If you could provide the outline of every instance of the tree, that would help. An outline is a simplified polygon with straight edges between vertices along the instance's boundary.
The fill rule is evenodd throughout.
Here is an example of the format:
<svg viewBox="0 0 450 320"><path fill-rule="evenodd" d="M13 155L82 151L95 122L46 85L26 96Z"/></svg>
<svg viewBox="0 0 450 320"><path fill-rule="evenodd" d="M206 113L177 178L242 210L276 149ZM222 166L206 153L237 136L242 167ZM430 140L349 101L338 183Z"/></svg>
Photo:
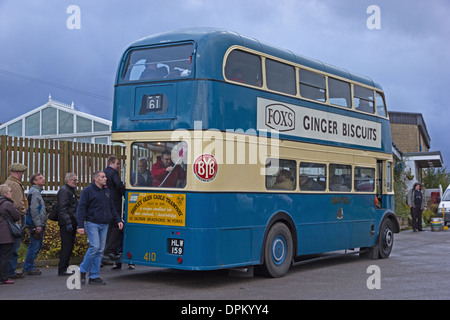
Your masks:
<svg viewBox="0 0 450 320"><path fill-rule="evenodd" d="M446 167L442 167L444 168L429 168L424 170L423 173L424 173L423 178L423 183L425 188L439 188L439 184L440 186L441 184L444 191L450 183L450 173L448 172Z"/></svg>
<svg viewBox="0 0 450 320"><path fill-rule="evenodd" d="M409 213L409 209L406 205L406 197L407 190L406 179L406 174L404 170L404 165L403 161L397 161L395 166L394 173L394 180L395 202L395 212L397 216L407 216Z"/></svg>

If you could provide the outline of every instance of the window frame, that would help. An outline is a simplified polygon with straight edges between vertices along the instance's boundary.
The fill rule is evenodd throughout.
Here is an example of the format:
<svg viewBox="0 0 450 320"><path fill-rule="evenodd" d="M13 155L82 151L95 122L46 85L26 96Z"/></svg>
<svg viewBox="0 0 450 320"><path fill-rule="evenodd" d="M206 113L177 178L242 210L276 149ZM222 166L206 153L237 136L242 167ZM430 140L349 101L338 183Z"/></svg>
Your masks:
<svg viewBox="0 0 450 320"><path fill-rule="evenodd" d="M181 190L186 188L188 180L188 167L184 160L188 157L188 143L184 141L171 141L167 140L165 141L134 141L130 146L130 174L128 184L133 188L154 189L158 190L165 189L174 189ZM165 177L159 186L154 186L153 183L155 179L152 172L153 166L161 160L162 152L167 149L170 149L171 153L171 158L174 153L173 149L182 147L184 148L182 157L181 155L183 161L178 161L173 158L170 160L174 163L173 167L180 166L184 171L185 177L181 183L177 178L177 186L162 186L165 180ZM147 160L147 169L150 173L152 185L134 185L139 182L138 173L139 162L144 158ZM137 148L147 149L147 154L141 151ZM179 150L176 149L175 153L179 154ZM133 176L137 177L133 180Z"/></svg>
<svg viewBox="0 0 450 320"><path fill-rule="evenodd" d="M266 58L264 62L265 66L265 73L266 85L269 90L286 94L291 95L297 95L296 72L296 68L292 65L281 62L270 58ZM284 82L283 85L284 89L288 88L289 83L293 91L284 90L280 87L276 87L279 85L281 78ZM279 73L280 70L286 71L289 67L292 72L289 76L286 72ZM274 72L270 72L272 68Z"/></svg>
<svg viewBox="0 0 450 320"><path fill-rule="evenodd" d="M315 72L302 68L298 68L299 86L299 93L302 98L308 99L324 103L328 102L327 101L327 78L325 75ZM320 100L313 97L309 97L305 94L302 94L302 88L315 89L320 92L320 90L323 90L323 101ZM319 86L321 85L317 83L313 83L313 81L308 81L308 79L305 80L307 81L303 81L304 77L300 74L304 72L309 73L315 77L322 77L323 79L323 87Z"/></svg>
<svg viewBox="0 0 450 320"><path fill-rule="evenodd" d="M374 167L363 166L359 165L355 165L353 171L353 178L354 192L359 193L369 192L370 193L375 193L376 184L376 174L377 176L376 168ZM365 170L373 170L373 176L367 179L372 180L371 187L373 188L370 190L365 190L366 187L359 187L357 186L362 184L361 183L357 184L357 182L357 178L356 173L358 169ZM358 181L362 181L362 179L359 179ZM364 189L359 189L359 188L363 188Z"/></svg>
<svg viewBox="0 0 450 320"><path fill-rule="evenodd" d="M327 191L328 183L328 165L324 163L315 162L307 161L300 161L299 164L298 174L299 178L299 190L302 192L325 192ZM303 167L304 168L319 168L318 166L323 166L325 170L325 182L324 186L321 186L319 181L315 180L309 176L308 175L308 179L312 179L310 183L312 188L310 189L306 189L302 190L302 186L301 181L302 172L301 168L302 168L302 164L316 165L317 167L310 166L308 167ZM320 186L323 188L319 189L315 189L314 191L314 188L318 188ZM321 176L317 176L317 178L315 179L317 179Z"/></svg>
<svg viewBox="0 0 450 320"><path fill-rule="evenodd" d="M377 91L375 91L375 99L374 103L375 103L376 114L381 117L388 118L388 113L385 98L384 93ZM377 100L378 102L378 97L379 97L383 104L383 110L384 114L380 114Z"/></svg>
<svg viewBox="0 0 450 320"><path fill-rule="evenodd" d="M223 68L224 78L228 81L239 84L244 85L254 86L259 88L263 88L263 80L264 76L263 65L263 57L257 54L243 50L239 48L235 48L226 55L226 57ZM246 71L250 70L250 67L254 69L254 78L253 75L247 76L251 73L246 73L242 70L239 72L244 74L240 76L242 78L237 77L238 70L235 69L243 67ZM239 60L233 61L234 57L235 58L234 54L241 54L246 55L246 58L239 61L241 63L234 63ZM253 59L254 58L258 59L257 63L250 64L241 61L246 60Z"/></svg>
<svg viewBox="0 0 450 320"><path fill-rule="evenodd" d="M271 191L278 191L291 192L297 190L297 161L292 159L285 159L267 158L265 168L266 166L265 176L264 181L265 179L265 186L266 190ZM283 171L285 167L287 167L294 170L294 173L290 172L290 178L293 183L293 188L274 187L277 183L276 181L284 175L280 175ZM275 160L277 168L277 172L273 174L268 174L268 169L272 167L272 161ZM274 179L275 177L275 182L271 181L272 185L268 185L268 181ZM279 181L278 183L280 187L280 184L284 181ZM290 165L281 163L287 163L290 162ZM281 171L280 168L284 168ZM287 186L290 183L286 183ZM292 180L293 177L293 182Z"/></svg>
<svg viewBox="0 0 450 320"><path fill-rule="evenodd" d="M158 81L177 80L189 78L192 78L195 70L195 55L196 47L195 42L188 42L167 44L152 46L141 48L133 48L127 52L126 62L121 73L120 80L125 83ZM133 54L143 53L146 51L150 52L154 50L172 49L176 47L180 47L183 46L191 46L192 50L192 54L188 57L190 68L184 70L177 75L175 69L183 69L177 66L173 66L170 70L171 66L166 63L170 62L165 60L159 61L145 62L138 64L137 62L144 60L144 56L141 58L136 60L135 63L131 63ZM158 72L166 70L167 74L161 77L149 78L143 78L143 74L145 71L145 64L157 64ZM144 68L136 79L130 79L133 68L137 65L143 65ZM184 71L186 71L187 75L183 75ZM151 57L150 53L147 57Z"/></svg>
<svg viewBox="0 0 450 320"><path fill-rule="evenodd" d="M332 77L328 77L328 100L331 105L340 107L348 109L352 109L352 99L353 99L351 91L351 86L350 82L339 79ZM346 102L346 106L337 102L340 100L333 100L336 99L344 99ZM337 86L331 84L331 83L340 84ZM345 91L346 95L342 94ZM344 86L345 85L345 90L343 90ZM347 90L348 87L348 92Z"/></svg>
<svg viewBox="0 0 450 320"><path fill-rule="evenodd" d="M360 85L354 84L353 87L353 99L354 109L357 111L364 112L372 114L375 114L376 111L375 106L375 95L374 90L364 87ZM372 100L368 99L359 92L357 95L356 91L359 90L364 90L368 91L372 93ZM365 110L364 111L364 106L359 108L359 104L360 106L362 101L363 102L369 105L371 104L371 112L369 109ZM358 107L357 105L357 100L359 103Z"/></svg>
<svg viewBox="0 0 450 320"><path fill-rule="evenodd" d="M342 192L349 193L353 192L353 175L354 170L352 165L339 163L329 163L328 166L328 190L331 192ZM342 177L342 175L339 175L340 179L334 177L339 177L333 174L337 170L332 169L332 166L341 167L349 167L351 172L350 173L350 186L348 186L345 182L345 178ZM341 190L336 190L336 188L338 188ZM345 190L345 188L347 188L350 190ZM347 168L342 168L345 169L349 169ZM331 187L334 186L333 188Z"/></svg>

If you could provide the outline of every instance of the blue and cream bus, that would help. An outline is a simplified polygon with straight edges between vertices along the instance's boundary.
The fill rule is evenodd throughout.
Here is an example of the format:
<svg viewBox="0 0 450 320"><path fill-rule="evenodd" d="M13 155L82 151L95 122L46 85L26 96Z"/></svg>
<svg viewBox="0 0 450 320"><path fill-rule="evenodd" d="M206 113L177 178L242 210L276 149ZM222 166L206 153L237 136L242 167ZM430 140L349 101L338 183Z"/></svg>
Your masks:
<svg viewBox="0 0 450 320"><path fill-rule="evenodd" d="M162 33L144 38L130 45L124 53L118 68L115 85L112 139L124 143L127 147L124 244L123 262L176 269L203 270L256 266L265 274L272 277L284 276L294 261L305 255L348 249L376 258L388 258L393 246L393 234L400 230L394 213L393 174L390 127L382 87L369 78L258 41L233 32L201 28Z"/></svg>

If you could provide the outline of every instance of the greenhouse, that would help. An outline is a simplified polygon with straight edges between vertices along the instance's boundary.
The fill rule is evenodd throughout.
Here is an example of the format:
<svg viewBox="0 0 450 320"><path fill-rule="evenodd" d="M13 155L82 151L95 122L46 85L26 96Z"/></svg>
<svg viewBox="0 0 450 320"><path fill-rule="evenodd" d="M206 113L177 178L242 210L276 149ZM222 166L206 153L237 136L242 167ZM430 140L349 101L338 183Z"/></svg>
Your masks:
<svg viewBox="0 0 450 320"><path fill-rule="evenodd" d="M5 135L21 137L30 137L38 139L53 139L100 144L111 144L111 121L82 112L75 110L73 101L71 105L53 100L50 95L47 103L1 125L0 126L0 135Z"/></svg>

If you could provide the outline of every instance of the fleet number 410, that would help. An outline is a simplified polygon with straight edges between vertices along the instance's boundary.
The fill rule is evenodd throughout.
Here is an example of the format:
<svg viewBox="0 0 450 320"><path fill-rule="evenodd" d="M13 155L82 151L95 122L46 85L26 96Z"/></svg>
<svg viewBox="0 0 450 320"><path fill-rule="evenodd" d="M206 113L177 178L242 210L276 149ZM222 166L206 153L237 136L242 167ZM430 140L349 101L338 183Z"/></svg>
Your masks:
<svg viewBox="0 0 450 320"><path fill-rule="evenodd" d="M144 256L144 260L149 261L156 261L156 253L154 252L146 252Z"/></svg>

